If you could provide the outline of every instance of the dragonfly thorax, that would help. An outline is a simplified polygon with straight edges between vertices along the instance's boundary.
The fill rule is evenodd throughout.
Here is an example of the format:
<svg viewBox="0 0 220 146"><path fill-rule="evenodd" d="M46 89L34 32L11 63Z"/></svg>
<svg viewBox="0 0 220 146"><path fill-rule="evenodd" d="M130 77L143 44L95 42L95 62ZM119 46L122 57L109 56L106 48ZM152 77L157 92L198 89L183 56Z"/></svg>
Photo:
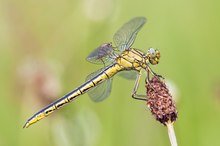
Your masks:
<svg viewBox="0 0 220 146"><path fill-rule="evenodd" d="M140 70L142 68L146 68L146 65L150 62L148 61L147 63L146 59L147 57L145 53L140 50L136 49L129 48L131 49L127 50L126 50L116 58L116 60L117 64L118 64L123 68L126 70Z"/></svg>

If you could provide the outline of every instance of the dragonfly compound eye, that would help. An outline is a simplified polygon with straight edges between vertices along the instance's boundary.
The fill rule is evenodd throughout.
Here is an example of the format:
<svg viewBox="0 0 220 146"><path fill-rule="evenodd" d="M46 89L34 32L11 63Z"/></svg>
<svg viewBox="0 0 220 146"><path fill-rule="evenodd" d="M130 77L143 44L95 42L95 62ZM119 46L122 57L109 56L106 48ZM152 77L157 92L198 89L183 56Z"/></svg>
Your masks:
<svg viewBox="0 0 220 146"><path fill-rule="evenodd" d="M149 60L150 63L154 65L159 63L160 55L160 53L157 49L151 48L148 50L147 56Z"/></svg>

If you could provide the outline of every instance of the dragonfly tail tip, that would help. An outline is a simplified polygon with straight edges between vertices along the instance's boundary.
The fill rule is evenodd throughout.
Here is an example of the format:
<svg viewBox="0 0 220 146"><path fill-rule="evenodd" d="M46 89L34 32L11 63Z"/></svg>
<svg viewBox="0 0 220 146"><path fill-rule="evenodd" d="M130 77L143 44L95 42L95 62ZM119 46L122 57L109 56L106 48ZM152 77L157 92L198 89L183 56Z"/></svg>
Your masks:
<svg viewBox="0 0 220 146"><path fill-rule="evenodd" d="M27 128L31 125L27 122L26 122L23 127L23 128Z"/></svg>

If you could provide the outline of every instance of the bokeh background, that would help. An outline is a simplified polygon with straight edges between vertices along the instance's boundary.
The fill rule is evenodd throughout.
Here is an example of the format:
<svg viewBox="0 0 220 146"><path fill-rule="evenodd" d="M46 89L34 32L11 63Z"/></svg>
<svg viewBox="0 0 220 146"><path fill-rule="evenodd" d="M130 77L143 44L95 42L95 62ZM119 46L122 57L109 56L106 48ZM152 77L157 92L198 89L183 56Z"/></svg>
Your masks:
<svg viewBox="0 0 220 146"><path fill-rule="evenodd" d="M114 77L112 93L108 99L99 103L93 103L86 94L28 129L22 129L23 124L33 114L45 106L83 83L87 75L101 67L85 61L86 56L94 49L102 43L111 42L114 34L124 23L136 16L145 16L149 20L138 35L133 47L139 48L146 51L150 47L158 48L161 52L160 64L152 67L156 73L163 75L171 86L179 114L179 118L174 125L179 146L206 146L210 145L215 146L220 145L220 63L220 1L216 0L205 1L195 0L159 0L155 1L145 0L137 0L133 1L123 0L44 0L0 0L0 116L0 146L24 146L28 145L37 146L41 145L68 146L161 146L170 145L166 128L154 119L144 102L133 100L130 95L135 82L118 77ZM138 92L145 92L144 76Z"/></svg>

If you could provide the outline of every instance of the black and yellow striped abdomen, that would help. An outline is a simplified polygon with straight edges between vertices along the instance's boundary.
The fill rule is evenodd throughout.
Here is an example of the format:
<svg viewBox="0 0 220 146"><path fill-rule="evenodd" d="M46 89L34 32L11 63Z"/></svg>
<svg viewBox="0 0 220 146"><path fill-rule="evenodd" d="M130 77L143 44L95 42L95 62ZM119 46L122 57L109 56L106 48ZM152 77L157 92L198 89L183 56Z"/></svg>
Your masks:
<svg viewBox="0 0 220 146"><path fill-rule="evenodd" d="M72 101L77 97L85 93L91 89L93 87L101 83L105 80L110 78L120 71L123 70L123 67L116 63L114 63L108 67L100 73L90 80L86 82L79 87L67 94L61 98L52 103L40 111L38 112L30 118L27 121L24 126L24 128L26 128L33 124L49 115L53 112L61 107L66 104Z"/></svg>

